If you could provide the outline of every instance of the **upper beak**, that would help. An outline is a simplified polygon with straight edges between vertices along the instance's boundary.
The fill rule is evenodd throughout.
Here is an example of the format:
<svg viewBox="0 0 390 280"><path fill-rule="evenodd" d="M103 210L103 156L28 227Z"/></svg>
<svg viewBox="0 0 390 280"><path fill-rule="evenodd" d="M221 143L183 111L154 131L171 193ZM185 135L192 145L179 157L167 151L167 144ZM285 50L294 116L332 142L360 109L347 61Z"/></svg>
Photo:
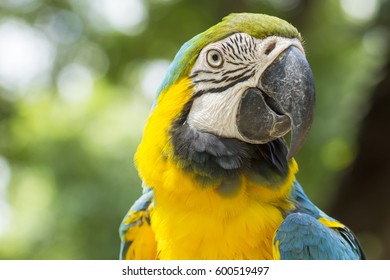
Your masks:
<svg viewBox="0 0 390 280"><path fill-rule="evenodd" d="M313 75L309 65L304 55L301 50L294 46L290 46L280 54L264 72L261 77L257 88L249 88L243 94L237 114L237 126L242 136L255 143L266 143L284 135L291 129L291 137L290 146L287 158L289 160L295 155L302 146L306 138L312 122L315 105L315 92Z"/></svg>

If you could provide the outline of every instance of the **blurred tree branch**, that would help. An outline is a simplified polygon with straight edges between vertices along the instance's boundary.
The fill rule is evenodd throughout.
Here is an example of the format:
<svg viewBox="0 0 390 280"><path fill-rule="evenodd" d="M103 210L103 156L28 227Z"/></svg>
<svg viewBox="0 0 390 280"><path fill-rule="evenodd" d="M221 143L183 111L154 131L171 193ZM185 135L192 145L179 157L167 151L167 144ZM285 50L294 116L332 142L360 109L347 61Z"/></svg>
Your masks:
<svg viewBox="0 0 390 280"><path fill-rule="evenodd" d="M390 59L386 68L386 76L377 87L374 92L372 99L372 106L362 125L358 142L358 152L357 157L350 171L345 176L341 183L339 195L335 198L333 206L330 213L341 220L357 232L368 231L376 235L381 239L384 252L382 258L390 259L390 213L388 205L388 199L390 195L390 146L387 141L390 131L390 96L389 92L390 86Z"/></svg>
<svg viewBox="0 0 390 280"><path fill-rule="evenodd" d="M371 108L362 123L358 139L358 150L356 159L351 168L345 174L343 179L340 184L339 193L335 199L330 214L336 217L344 222L356 232L364 232L379 238L380 248L380 255L371 257L386 259L390 259L390 212L388 199L390 195L390 147L388 140L390 133L390 56L388 56L386 65L383 70L384 76L373 91L371 99ZM382 8L376 25L387 30L388 35L390 31L390 23L388 15L390 11L390 3L387 2ZM367 252L369 258L371 252Z"/></svg>

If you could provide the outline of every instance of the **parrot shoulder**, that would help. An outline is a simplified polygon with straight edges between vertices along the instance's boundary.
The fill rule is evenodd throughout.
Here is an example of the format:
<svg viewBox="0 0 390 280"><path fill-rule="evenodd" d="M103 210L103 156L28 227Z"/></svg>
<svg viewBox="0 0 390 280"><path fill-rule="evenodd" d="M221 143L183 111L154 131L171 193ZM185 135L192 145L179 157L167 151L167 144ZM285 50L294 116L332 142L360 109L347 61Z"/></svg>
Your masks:
<svg viewBox="0 0 390 280"><path fill-rule="evenodd" d="M152 189L144 187L143 193L130 209L124 218L119 229L121 240L120 259L156 259L157 253L155 237L151 227L151 213L154 207L154 194Z"/></svg>
<svg viewBox="0 0 390 280"><path fill-rule="evenodd" d="M308 260L313 259L331 260L340 259L365 259L364 254L357 240L351 231L344 225L330 218L322 217L317 219L307 213L295 212L286 216L276 232L273 242L273 254L276 259L304 259Z"/></svg>

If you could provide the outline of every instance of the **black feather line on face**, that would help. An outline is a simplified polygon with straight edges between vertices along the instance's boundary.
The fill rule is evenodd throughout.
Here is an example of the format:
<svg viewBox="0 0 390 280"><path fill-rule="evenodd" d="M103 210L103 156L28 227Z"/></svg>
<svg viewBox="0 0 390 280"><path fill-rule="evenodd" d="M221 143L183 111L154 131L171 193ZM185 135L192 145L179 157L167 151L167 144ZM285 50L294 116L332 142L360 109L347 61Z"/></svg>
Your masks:
<svg viewBox="0 0 390 280"><path fill-rule="evenodd" d="M288 174L288 164L286 159L287 151L286 145L281 138L265 144L250 144L234 138L223 138L207 132L201 132L190 126L185 122L187 116L191 108L192 102L190 102L183 111L182 117L175 121L171 128L171 142L174 148L174 157L179 167L188 172L194 173L200 181L207 183L215 180L226 179L234 179L240 174L257 174L263 178L268 182L284 179Z"/></svg>

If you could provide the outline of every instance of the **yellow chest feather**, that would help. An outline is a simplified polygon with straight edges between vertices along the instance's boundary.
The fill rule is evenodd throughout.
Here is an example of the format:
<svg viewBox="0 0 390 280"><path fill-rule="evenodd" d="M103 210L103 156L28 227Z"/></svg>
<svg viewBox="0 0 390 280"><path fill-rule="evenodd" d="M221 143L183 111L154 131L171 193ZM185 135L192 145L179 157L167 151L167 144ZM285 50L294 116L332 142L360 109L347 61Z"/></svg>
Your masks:
<svg viewBox="0 0 390 280"><path fill-rule="evenodd" d="M256 185L248 180L243 174L240 178L239 187L237 192L230 196L224 196L217 192L218 182L213 186L204 186L198 183L194 177L178 168L171 157L172 153L172 148L169 143L169 129L173 119L180 113L190 96L191 87L188 79L183 79L161 95L158 101L158 105L151 115L144 132L144 136L135 157L138 170L146 185L154 189L155 206L151 214L151 223L157 245L157 258L164 259L272 259L272 239L283 218L280 210L291 210L292 206L287 200L297 168L295 161L291 161L289 174L284 182L273 188ZM189 96L186 98L177 98L178 94Z"/></svg>
<svg viewBox="0 0 390 280"><path fill-rule="evenodd" d="M200 204L207 200L207 208L203 205L197 209L186 209L181 205L171 205L177 202L172 200L165 205L157 201L160 205L154 209L152 216L152 226L156 237L160 259L272 259L272 239L276 230L282 219L280 212L274 206L264 205L248 199L241 209L237 207L232 207L231 211L221 211L218 200L209 189L195 195L197 200ZM184 199L195 199L193 197L183 196Z"/></svg>
<svg viewBox="0 0 390 280"><path fill-rule="evenodd" d="M283 219L280 209L289 210L293 207L287 201L285 192L290 188L286 185L280 186L278 190L274 190L253 184L242 177L238 193L231 197L223 197L212 187L202 188L194 185L194 181L186 174L172 167L166 171L160 183L159 187L154 189L156 205L152 214L152 227L155 234L159 259L273 259L272 250L272 240L276 230ZM291 175L286 181L290 181L295 175Z"/></svg>

